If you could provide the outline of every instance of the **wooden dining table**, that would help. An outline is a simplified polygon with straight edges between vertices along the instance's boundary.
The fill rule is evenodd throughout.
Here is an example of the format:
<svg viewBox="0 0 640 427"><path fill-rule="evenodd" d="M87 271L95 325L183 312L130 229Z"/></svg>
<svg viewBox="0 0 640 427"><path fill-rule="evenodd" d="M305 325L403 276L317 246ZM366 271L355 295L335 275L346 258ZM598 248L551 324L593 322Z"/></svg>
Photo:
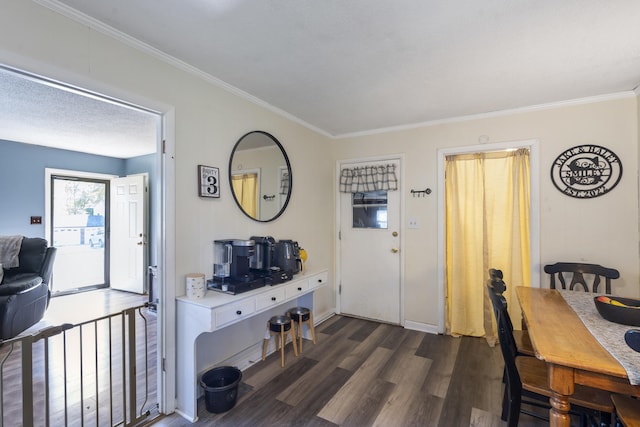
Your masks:
<svg viewBox="0 0 640 427"><path fill-rule="evenodd" d="M553 392L550 402L550 426L570 426L569 404L569 396L573 394L575 385L580 384L617 393L640 397L640 386L630 384L626 370L595 338L557 290L526 287L516 287L516 293L521 306L524 321L530 337L537 358L546 362L548 369L549 386Z"/></svg>

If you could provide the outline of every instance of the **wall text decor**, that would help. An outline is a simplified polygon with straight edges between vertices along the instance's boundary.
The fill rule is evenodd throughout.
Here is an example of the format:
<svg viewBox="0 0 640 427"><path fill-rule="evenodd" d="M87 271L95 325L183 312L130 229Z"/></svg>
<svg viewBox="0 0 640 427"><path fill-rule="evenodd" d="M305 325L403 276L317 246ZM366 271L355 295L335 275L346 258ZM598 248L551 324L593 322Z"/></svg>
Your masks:
<svg viewBox="0 0 640 427"><path fill-rule="evenodd" d="M551 179L558 190L569 196L577 198L594 198L610 192L620 181L622 174L622 165L617 155L607 148L595 145L579 145L566 150L555 159L551 168Z"/></svg>
<svg viewBox="0 0 640 427"><path fill-rule="evenodd" d="M220 198L219 168L202 165L198 165L198 182L199 196L201 197Z"/></svg>

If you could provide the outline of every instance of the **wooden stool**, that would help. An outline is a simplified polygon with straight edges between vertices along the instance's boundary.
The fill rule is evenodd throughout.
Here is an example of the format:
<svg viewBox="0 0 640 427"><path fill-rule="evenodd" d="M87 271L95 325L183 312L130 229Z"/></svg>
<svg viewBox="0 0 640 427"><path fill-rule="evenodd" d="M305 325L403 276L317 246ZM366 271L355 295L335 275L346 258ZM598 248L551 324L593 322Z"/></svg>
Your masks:
<svg viewBox="0 0 640 427"><path fill-rule="evenodd" d="M310 331L313 343L316 344L316 339L313 318L312 312L310 309L303 307L296 307L288 310L287 314L294 322L298 324L298 333L299 339L300 353L302 353L302 339L303 341L302 327L303 323L307 323Z"/></svg>
<svg viewBox="0 0 640 427"><path fill-rule="evenodd" d="M285 316L273 316L267 323L267 328L269 335L264 339L263 346L262 360L265 360L269 342L271 336L276 336L276 352L279 348L281 351L281 367L284 368L284 349L286 342L287 335L291 336L294 354L297 358L298 355L295 334L295 328L293 323L289 317Z"/></svg>

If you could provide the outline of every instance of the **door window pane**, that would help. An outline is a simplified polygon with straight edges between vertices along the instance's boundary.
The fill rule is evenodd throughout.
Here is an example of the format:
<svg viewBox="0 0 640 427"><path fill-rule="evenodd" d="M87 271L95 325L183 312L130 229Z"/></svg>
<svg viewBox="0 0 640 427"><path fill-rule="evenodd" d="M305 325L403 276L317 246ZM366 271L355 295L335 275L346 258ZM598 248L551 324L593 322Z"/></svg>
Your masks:
<svg viewBox="0 0 640 427"><path fill-rule="evenodd" d="M379 190L380 191L363 192L353 193L352 198L353 224L353 228L368 228L387 229L387 191Z"/></svg>

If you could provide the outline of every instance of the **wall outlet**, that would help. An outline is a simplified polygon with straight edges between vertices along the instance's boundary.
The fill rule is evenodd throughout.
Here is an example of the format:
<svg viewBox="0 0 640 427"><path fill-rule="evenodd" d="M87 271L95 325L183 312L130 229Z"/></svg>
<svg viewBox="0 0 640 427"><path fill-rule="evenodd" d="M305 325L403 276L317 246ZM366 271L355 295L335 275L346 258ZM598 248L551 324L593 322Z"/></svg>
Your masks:
<svg viewBox="0 0 640 427"><path fill-rule="evenodd" d="M418 219L416 218L408 218L408 228L411 229L417 229L419 228Z"/></svg>
<svg viewBox="0 0 640 427"><path fill-rule="evenodd" d="M42 217L40 216L31 216L30 219L30 224L42 224Z"/></svg>

